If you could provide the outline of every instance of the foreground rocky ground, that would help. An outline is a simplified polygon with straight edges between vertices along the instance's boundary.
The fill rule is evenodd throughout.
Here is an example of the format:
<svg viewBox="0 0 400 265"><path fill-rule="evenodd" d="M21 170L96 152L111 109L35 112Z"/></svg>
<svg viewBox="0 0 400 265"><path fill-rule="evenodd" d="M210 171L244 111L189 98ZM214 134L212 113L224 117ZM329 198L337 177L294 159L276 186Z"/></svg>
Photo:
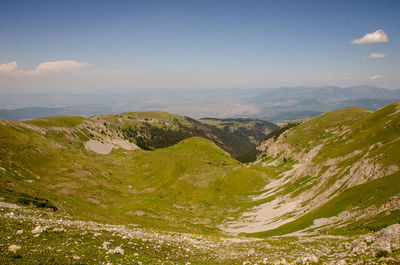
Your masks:
<svg viewBox="0 0 400 265"><path fill-rule="evenodd" d="M69 216L56 212L39 209L35 207L24 207L0 201L0 264L7 264L400 264L400 224L395 224L374 234L350 237L322 235L311 235L276 237L264 239L233 237L218 235L200 235L150 230L136 227L132 225L127 226L102 224L72 220Z"/></svg>

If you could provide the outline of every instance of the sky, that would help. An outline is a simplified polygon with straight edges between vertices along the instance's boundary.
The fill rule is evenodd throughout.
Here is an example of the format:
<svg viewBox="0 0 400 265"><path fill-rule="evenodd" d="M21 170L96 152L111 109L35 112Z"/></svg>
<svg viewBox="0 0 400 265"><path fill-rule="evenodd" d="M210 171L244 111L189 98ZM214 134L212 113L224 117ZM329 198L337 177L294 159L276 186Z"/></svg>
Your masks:
<svg viewBox="0 0 400 265"><path fill-rule="evenodd" d="M361 1L295 0L267 1L250 0L176 1L101 1L14 1L0 0L0 94L31 93L71 93L128 92L136 89L167 88L189 89L270 88L285 86L314 86L335 85L344 87L364 84L390 88L400 88L400 0Z"/></svg>

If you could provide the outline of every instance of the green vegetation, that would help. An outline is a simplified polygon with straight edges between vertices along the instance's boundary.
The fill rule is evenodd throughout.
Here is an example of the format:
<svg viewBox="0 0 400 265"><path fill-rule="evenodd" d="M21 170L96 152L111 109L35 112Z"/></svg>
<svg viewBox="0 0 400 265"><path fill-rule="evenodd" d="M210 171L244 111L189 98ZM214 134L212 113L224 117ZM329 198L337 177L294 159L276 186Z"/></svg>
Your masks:
<svg viewBox="0 0 400 265"><path fill-rule="evenodd" d="M108 129L114 132L119 132L127 139L133 142L143 149L148 150L154 150L158 148L169 147L185 139L192 137L202 137L212 141L229 153L233 157L242 162L247 162L255 160L257 154L255 144L249 142L247 136L238 136L234 132L226 131L213 125L205 124L191 118L177 115L165 112L154 112L135 112L120 114L95 116L94 119L104 124L106 128L101 132L104 133Z"/></svg>
<svg viewBox="0 0 400 265"><path fill-rule="evenodd" d="M298 151L307 150L322 143L326 139L334 135L348 126L356 122L361 120L372 113L366 109L358 108L353 108L351 109L331 111L304 122L297 126L296 126L285 135L283 142L291 145Z"/></svg>
<svg viewBox="0 0 400 265"><path fill-rule="evenodd" d="M343 156L346 154L359 150L363 151L363 153L369 152L369 157L375 161L385 166L399 163L400 151L400 143L399 139L400 131L400 116L397 112L399 107L399 103L394 103L371 114L358 121L353 123L348 127L349 133L343 136L336 136L327 144L322 149L319 156L316 161L320 161L329 157Z"/></svg>
<svg viewBox="0 0 400 265"><path fill-rule="evenodd" d="M278 126L272 123L267 121L248 118L227 119L205 118L198 120L203 123L213 125L229 133L231 133L241 138L246 140L250 144L256 145L260 144L262 140L264 140L265 136L279 128Z"/></svg>
<svg viewBox="0 0 400 265"><path fill-rule="evenodd" d="M400 177L400 121L399 102L372 113L359 108L330 112L301 123L291 123L266 137L286 147L278 157L260 156L255 163L244 163L235 159L255 154L252 143L242 140L251 133L235 134L244 125L234 121L208 119L208 125L189 118L163 112L129 113L97 116L90 119L75 117L54 117L24 122L0 121L0 201L16 203L48 217L129 226L133 224L148 231L176 232L205 237L216 246L226 238L223 230L228 222L248 222L242 216L251 216L255 208L271 202L274 211L287 206L286 201L297 200L303 206L313 203L316 207L305 207L305 212L282 211L278 219L289 221L274 229L247 235L263 238L278 249L284 246L287 251L303 251L296 244L296 238L267 238L299 231L351 236L377 231L400 220L400 213L395 200L387 210L379 210L399 195ZM65 242L59 255L49 251L7 253L8 244L0 243L1 262L9 263L38 259L42 262L60 262L66 255L70 263L77 263L72 254L80 256L79 262L86 263L89 257L101 262L127 263L132 260L148 263L157 263L179 249L179 243L153 245L147 242L119 237L108 231L98 237L71 227L69 236L43 233L47 241L44 246L52 248ZM239 244L233 248L241 253L237 258L218 260L219 253L209 248L205 260L202 251L191 252L190 259L184 255L170 255L171 264L193 262L198 264L243 262L250 255L244 253L252 246L269 253L266 246L248 241L243 247ZM87 150L84 145L90 140L110 143L114 140L128 140L138 145L142 149L126 150L115 146L111 153L104 155ZM0 236L6 238L17 229L32 230L36 222L2 218L0 222ZM105 251L89 248L110 239L112 246L124 245L127 253L122 257L114 256L106 257ZM316 220L356 212L367 213L360 218L337 220L331 225L313 226ZM320 144L320 149L304 164L290 156L289 148L304 154ZM43 241L30 235L23 243L20 236L10 237L26 249ZM254 126L258 126L256 121L246 121ZM317 201L323 194L325 201ZM131 241L136 247L127 247ZM139 251L140 259L134 254ZM303 246L311 248L316 245Z"/></svg>
<svg viewBox="0 0 400 265"><path fill-rule="evenodd" d="M268 134L264 139L264 141L268 140L268 139L272 138L275 140L277 140L281 134L290 129L302 123L300 122L302 121L292 121L277 129Z"/></svg>
<svg viewBox="0 0 400 265"><path fill-rule="evenodd" d="M63 130L42 127L45 131L29 129L17 122L0 125L0 144L1 166L0 196L17 203L38 205L67 212L78 219L112 223L138 223L145 227L186 231L218 231L216 227L224 218L241 213L247 207L236 208L243 203L250 201L249 195L266 184L269 180L260 167L247 168L210 141L203 138L193 137L180 142L175 145L150 151L137 150L129 151L121 149L112 151L109 155L101 155L85 150L83 144L91 138L90 133L84 128L79 127ZM232 184L232 179L239 178L241 174L251 177L253 173L257 174L256 178L247 180L247 186L243 187L240 181L236 180L236 188L232 185L227 186L223 184L227 181ZM107 119L107 129L114 128L112 118L118 118L113 116ZM192 225L195 219L198 225Z"/></svg>
<svg viewBox="0 0 400 265"><path fill-rule="evenodd" d="M34 120L25 121L25 123L30 124L32 124L41 127L58 127L73 128L79 125L80 124L84 121L89 119L77 116L59 116L55 117L50 117L42 118Z"/></svg>

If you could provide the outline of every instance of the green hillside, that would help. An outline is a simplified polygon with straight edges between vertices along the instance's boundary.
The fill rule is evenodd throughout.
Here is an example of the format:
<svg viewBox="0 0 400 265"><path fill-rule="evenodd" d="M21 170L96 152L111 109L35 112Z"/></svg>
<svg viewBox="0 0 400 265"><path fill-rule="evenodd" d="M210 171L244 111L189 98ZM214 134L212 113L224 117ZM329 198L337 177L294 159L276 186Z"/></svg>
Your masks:
<svg viewBox="0 0 400 265"><path fill-rule="evenodd" d="M203 138L193 137L166 148L160 148L153 151L116 149L106 156L85 149L84 144L91 139L105 139L111 135L117 136L120 131L114 131L113 116L106 116L101 119L107 121L107 131L96 136L89 130L97 126L90 120L82 119L78 121L76 117L64 117L25 122L14 122L2 120L0 127L0 141L1 169L0 196L17 203L27 204L32 203L39 206L64 211L80 219L114 223L139 223L144 226L184 230L202 229L207 230L216 230L215 226L226 217L245 209L241 204L249 200L247 196L266 183L268 179L261 167L248 167L234 159L212 142ZM242 182L235 180L243 174L249 176L250 180L243 190ZM82 123L74 128L70 125L78 122ZM159 118L163 113L153 113ZM146 120L151 115L146 114ZM199 224L193 226L194 221Z"/></svg>
<svg viewBox="0 0 400 265"><path fill-rule="evenodd" d="M248 141L247 137L235 134L234 132L227 131L210 124L202 123L191 118L165 112L152 111L150 112L135 112L120 114L103 115L92 118L99 123L104 124L104 128L100 131L104 134L108 132L112 134L118 133L136 144L143 149L150 150L171 146L182 140L192 137L202 137L211 140L226 151L233 157L243 162L255 161L256 155L255 145Z"/></svg>
<svg viewBox="0 0 400 265"><path fill-rule="evenodd" d="M42 244L52 248L61 242L52 232L41 233L40 238L29 234L26 241L15 235L18 230L32 230L39 225L53 229L63 223L72 234L63 235L63 240L75 242L60 249L70 260L77 249L81 249L80 258L92 256L99 260L125 264L135 259L146 264L159 263L171 257L171 264L220 264L263 263L266 254L269 258L267 264L276 262L284 255L292 263L305 252L315 249L320 262L335 261L341 245L399 222L400 214L400 152L400 103L398 102L374 112L358 108L328 112L308 121L287 125L270 134L258 147L260 154L257 160L251 163L244 163L233 158L242 143L243 138L212 125L201 123L190 118L163 112L145 112L103 115L90 118L67 116L45 118L22 122L0 120L0 209L5 214L0 215L0 236L7 243L0 243L3 263L27 262L37 259L42 263L50 263L49 256L55 258L54 262L62 263L62 257L53 254L14 256L7 249L12 241L26 249ZM369 245L370 251L347 256L346 260L350 263L358 259L378 261L379 257ZM104 242L125 248L127 252L119 258L107 254ZM180 255L182 241L186 240L191 254ZM323 247L333 248L332 256L322 256ZM399 258L400 250L394 248L387 256ZM297 244L305 236L311 243ZM150 241L138 239L152 234ZM102 251L92 249L89 245L96 245ZM136 245L129 247L128 238ZM79 226L90 227L83 231ZM101 230L101 235L93 235ZM320 236L329 235L331 239Z"/></svg>
<svg viewBox="0 0 400 265"><path fill-rule="evenodd" d="M365 109L359 108L351 108L353 109L338 110L327 112L313 119L304 122L298 126L287 132L281 143L287 143L296 148L296 151L312 148L322 143L325 139L329 138L342 131L346 127L368 116L371 112Z"/></svg>
<svg viewBox="0 0 400 265"><path fill-rule="evenodd" d="M252 234L260 236L280 235L302 230L311 232L317 230L324 233L362 233L368 231L375 231L389 224L399 222L400 210L398 206L399 186L400 177L399 173L400 163L400 122L399 101L373 113L362 109L353 109L334 111L322 115L292 128L282 134L275 142L264 148L267 152L274 148L282 151L275 159L292 157L297 159L302 171L293 172L292 178L284 185L280 186L272 196L287 195L291 198L300 200L302 205L306 211L306 215L299 214L297 219L272 230ZM315 221L321 218L333 218L320 227L315 225ZM342 213L344 217L334 219ZM309 153L314 153L311 157L307 159ZM344 213L348 214L351 218L345 217ZM280 150L279 146L285 147Z"/></svg>

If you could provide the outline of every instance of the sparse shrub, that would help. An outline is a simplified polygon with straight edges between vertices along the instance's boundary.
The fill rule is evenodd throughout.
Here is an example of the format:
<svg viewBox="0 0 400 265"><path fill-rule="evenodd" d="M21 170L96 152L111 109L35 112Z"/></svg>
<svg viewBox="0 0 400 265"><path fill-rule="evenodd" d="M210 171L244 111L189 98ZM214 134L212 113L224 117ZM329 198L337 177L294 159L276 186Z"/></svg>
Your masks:
<svg viewBox="0 0 400 265"><path fill-rule="evenodd" d="M387 257L389 256L389 252L385 249L382 249L382 248L378 250L375 256L377 257L375 258Z"/></svg>
<svg viewBox="0 0 400 265"><path fill-rule="evenodd" d="M18 194L18 202L23 204L26 205L32 204L33 205L39 208L48 208L54 211L58 211L57 207L52 204L49 200L41 198L35 197L25 194Z"/></svg>
<svg viewBox="0 0 400 265"><path fill-rule="evenodd" d="M15 259L19 259L23 257L22 256L21 254L13 254L12 253L11 258Z"/></svg>

